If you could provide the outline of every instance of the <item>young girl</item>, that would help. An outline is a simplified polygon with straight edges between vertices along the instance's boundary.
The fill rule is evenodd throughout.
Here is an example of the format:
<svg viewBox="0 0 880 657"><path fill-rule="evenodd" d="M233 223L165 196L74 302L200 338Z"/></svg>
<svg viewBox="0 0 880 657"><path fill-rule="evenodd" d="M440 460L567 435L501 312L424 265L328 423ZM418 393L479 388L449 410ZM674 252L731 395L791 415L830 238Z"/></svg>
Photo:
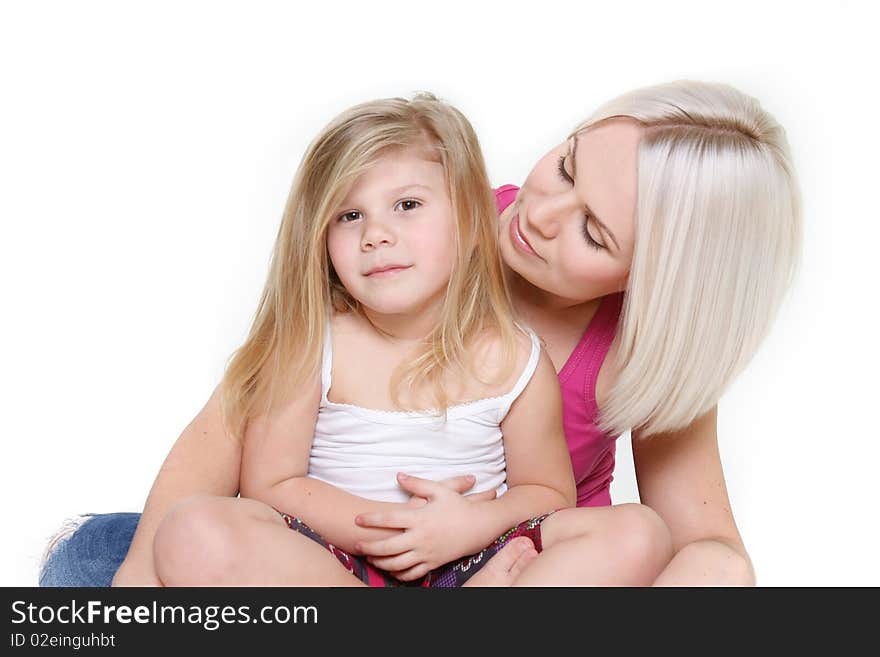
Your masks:
<svg viewBox="0 0 880 657"><path fill-rule="evenodd" d="M461 585L513 536L527 535L540 551L540 523L551 511L575 504L574 482L561 421L561 400L554 369L534 334L514 324L496 239L496 210L477 139L468 121L456 110L427 94L411 100L392 99L360 104L337 117L310 146L296 176L277 239L270 273L250 335L231 360L220 387L227 430L242 440L241 499L200 497L182 502L163 520L154 542L155 568L164 585L220 584L385 585L403 582L445 586ZM380 512L388 528L360 527L358 516ZM448 495L423 479L447 480ZM357 557L369 545L371 560ZM471 486L475 496L458 495Z"/></svg>

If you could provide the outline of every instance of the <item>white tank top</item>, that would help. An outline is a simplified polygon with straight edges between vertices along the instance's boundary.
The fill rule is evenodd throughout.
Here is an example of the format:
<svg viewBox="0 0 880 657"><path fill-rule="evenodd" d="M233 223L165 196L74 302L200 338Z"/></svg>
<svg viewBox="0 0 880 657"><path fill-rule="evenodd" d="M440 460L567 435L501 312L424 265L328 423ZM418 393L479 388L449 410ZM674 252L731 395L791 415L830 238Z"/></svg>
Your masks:
<svg viewBox="0 0 880 657"><path fill-rule="evenodd" d="M357 496L379 501L406 502L410 495L400 488L396 479L397 471L433 480L440 480L459 475L472 474L477 479L469 494L495 489L499 497L506 491L506 468L500 423L533 375L540 355L540 341L533 331L525 329L532 342L530 358L512 390L504 395L449 406L445 424L437 411L385 411L329 401L327 395L331 385L332 345L329 322L324 337L322 368L322 394L310 456L308 476L324 481Z"/></svg>

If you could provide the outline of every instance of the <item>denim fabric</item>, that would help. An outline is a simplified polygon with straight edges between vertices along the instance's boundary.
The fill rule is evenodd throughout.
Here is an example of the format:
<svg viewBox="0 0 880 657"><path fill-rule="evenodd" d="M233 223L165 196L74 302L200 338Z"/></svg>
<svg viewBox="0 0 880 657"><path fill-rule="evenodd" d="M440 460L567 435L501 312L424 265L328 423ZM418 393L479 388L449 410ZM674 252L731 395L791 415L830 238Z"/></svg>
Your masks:
<svg viewBox="0 0 880 657"><path fill-rule="evenodd" d="M70 537L61 540L48 557L40 573L39 582L40 587L109 587L116 572L127 553L140 517L139 513L92 514Z"/></svg>

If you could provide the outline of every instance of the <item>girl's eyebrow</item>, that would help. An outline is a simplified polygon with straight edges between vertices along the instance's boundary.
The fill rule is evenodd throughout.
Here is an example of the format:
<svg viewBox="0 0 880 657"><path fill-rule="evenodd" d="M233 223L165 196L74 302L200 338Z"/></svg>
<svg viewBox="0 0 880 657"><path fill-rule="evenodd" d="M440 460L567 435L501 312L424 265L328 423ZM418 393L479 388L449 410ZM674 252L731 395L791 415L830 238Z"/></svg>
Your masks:
<svg viewBox="0 0 880 657"><path fill-rule="evenodd" d="M419 183L410 183L398 187L391 190L391 194L394 195L398 194L406 190L416 188L420 188L428 191L432 191L432 187Z"/></svg>
<svg viewBox="0 0 880 657"><path fill-rule="evenodd" d="M619 245L613 233L601 219L590 209L589 205L585 201L584 208L586 212L610 238L614 243L618 251L620 251ZM576 181L577 176L576 165L577 140L578 136L575 133L570 149L570 157L572 165L572 179Z"/></svg>
<svg viewBox="0 0 880 657"><path fill-rule="evenodd" d="M390 190L387 192L389 196L396 196L408 190L412 190L417 188L422 189L428 192L432 192L435 190L431 187L420 183L409 183ZM350 191L339 208L355 205L359 205L360 201L360 197L352 197Z"/></svg>

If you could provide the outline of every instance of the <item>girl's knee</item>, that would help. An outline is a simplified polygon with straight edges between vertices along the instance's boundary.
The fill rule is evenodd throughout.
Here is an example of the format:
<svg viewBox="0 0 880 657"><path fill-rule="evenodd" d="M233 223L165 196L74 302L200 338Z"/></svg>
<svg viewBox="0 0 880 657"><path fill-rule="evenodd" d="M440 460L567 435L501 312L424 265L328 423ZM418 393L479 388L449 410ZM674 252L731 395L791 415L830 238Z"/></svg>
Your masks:
<svg viewBox="0 0 880 657"><path fill-rule="evenodd" d="M623 562L631 564L634 572L659 571L672 559L673 551L671 534L664 520L651 508L641 504L630 503L607 507L562 510L553 515L546 523L546 535L542 526L542 536L545 549L558 543L573 540L579 541L598 542L605 546L608 554Z"/></svg>
<svg viewBox="0 0 880 657"><path fill-rule="evenodd" d="M154 537L153 550L156 571L161 581L166 585L180 585L210 583L230 564L235 563L237 547L235 522L230 509L232 500L207 496L195 496L181 501L172 508L161 522Z"/></svg>

